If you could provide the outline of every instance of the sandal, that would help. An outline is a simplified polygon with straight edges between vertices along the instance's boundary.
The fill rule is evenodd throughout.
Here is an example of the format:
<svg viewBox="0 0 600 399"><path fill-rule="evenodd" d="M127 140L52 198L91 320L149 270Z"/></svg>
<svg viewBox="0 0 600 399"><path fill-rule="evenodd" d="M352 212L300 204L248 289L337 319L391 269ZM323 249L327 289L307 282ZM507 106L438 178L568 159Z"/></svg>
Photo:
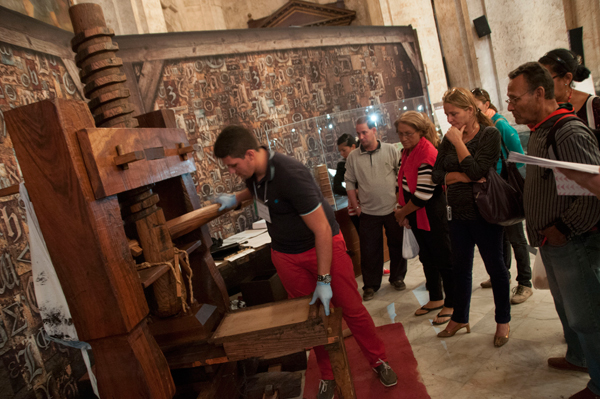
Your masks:
<svg viewBox="0 0 600 399"><path fill-rule="evenodd" d="M415 312L415 316L420 316L425 315L431 312L432 311L442 309L444 306L437 307L433 308L427 308L424 306L416 310ZM426 312L424 313L416 313L420 310L424 310Z"/></svg>
<svg viewBox="0 0 600 399"><path fill-rule="evenodd" d="M445 324L449 322L452 316L452 314L438 314L437 317L440 318L448 318L447 320L442 322L438 322L432 321L432 324L435 325L441 325Z"/></svg>

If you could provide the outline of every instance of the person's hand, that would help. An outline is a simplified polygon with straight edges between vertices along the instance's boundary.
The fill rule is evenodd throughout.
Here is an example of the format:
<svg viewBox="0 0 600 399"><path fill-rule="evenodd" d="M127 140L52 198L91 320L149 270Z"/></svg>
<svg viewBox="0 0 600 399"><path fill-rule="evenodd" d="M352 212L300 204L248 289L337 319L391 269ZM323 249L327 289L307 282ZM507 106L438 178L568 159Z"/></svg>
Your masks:
<svg viewBox="0 0 600 399"><path fill-rule="evenodd" d="M482 177L482 178L476 181L472 181L470 182L479 183L485 183L487 181L485 177Z"/></svg>
<svg viewBox="0 0 600 399"><path fill-rule="evenodd" d="M555 225L553 225L541 231L541 234L545 236L549 245L556 246L560 246L564 245L567 241L566 236L557 229Z"/></svg>
<svg viewBox="0 0 600 399"><path fill-rule="evenodd" d="M408 219L405 218L401 224L401 227L404 227L408 229L411 229L410 223L409 223Z"/></svg>
<svg viewBox="0 0 600 399"><path fill-rule="evenodd" d="M226 209L232 209L236 207L237 205L237 200L235 195L233 194L221 194L214 200L218 203L222 205L221 206L218 210L218 211L222 211Z"/></svg>
<svg viewBox="0 0 600 399"><path fill-rule="evenodd" d="M465 129L466 125L460 129L460 130L453 126L450 128L446 134L447 139L453 144L455 145L460 141L462 141L463 133Z"/></svg>
<svg viewBox="0 0 600 399"><path fill-rule="evenodd" d="M330 312L329 305L332 297L332 293L331 284L326 283L322 281L318 281L314 292L313 297L309 305L313 305L318 298L323 305L326 316L329 316Z"/></svg>
<svg viewBox="0 0 600 399"><path fill-rule="evenodd" d="M362 212L362 211L360 207L361 206L356 206L358 207L354 208L356 212L357 216L360 216Z"/></svg>
<svg viewBox="0 0 600 399"><path fill-rule="evenodd" d="M403 208L395 208L394 210L394 214L396 221L400 224L398 225L402 226L402 224L405 219L406 218L402 215L401 210Z"/></svg>

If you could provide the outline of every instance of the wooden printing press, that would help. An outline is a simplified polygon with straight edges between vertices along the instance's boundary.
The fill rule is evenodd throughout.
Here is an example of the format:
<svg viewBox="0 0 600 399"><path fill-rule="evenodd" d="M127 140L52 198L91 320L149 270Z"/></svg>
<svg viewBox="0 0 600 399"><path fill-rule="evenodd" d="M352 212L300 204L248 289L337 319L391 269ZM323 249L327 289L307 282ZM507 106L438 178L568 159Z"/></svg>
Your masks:
<svg viewBox="0 0 600 399"><path fill-rule="evenodd" d="M177 128L172 111L160 110L134 118L120 58L116 57L117 45L112 42L113 31L106 27L101 7L87 2L70 8L75 35L71 42L89 103L57 99L30 104L5 113L7 127L52 260L66 297L79 338L92 346L100 396L104 398L173 398L176 388L170 370L197 367L210 367L213 378L202 386L199 398L234 398L239 396L236 361L251 358L274 358L324 344L329 352L338 387L338 398L356 398L341 332L341 309L336 309L326 318L322 308L308 305L309 298L300 298L230 312L225 284L210 254L211 239L206 223L220 215L215 204L202 209L190 173L195 171L193 151L183 130Z"/></svg>

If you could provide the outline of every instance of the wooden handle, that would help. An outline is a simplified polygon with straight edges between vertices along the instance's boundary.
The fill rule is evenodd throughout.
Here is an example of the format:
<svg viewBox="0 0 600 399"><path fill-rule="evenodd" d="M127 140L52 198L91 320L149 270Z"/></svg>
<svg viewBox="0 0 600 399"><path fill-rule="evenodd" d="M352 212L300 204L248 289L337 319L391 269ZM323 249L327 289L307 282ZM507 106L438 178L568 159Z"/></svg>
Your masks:
<svg viewBox="0 0 600 399"><path fill-rule="evenodd" d="M166 224L172 239L175 239L192 231L211 221L227 211L227 210L220 212L218 210L221 205L219 204L213 204L188 213L176 218L169 220Z"/></svg>

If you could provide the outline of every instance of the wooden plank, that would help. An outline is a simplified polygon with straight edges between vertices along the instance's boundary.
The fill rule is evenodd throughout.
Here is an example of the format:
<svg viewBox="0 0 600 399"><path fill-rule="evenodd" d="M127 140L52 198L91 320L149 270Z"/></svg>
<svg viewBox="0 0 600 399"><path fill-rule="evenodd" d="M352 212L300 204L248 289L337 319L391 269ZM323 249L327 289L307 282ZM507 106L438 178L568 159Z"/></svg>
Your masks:
<svg viewBox="0 0 600 399"><path fill-rule="evenodd" d="M85 102L56 99L52 101L46 100L5 112L6 123L32 201L52 260L66 297L80 339L87 341L113 335L125 334L136 326L148 314L148 308L130 252L124 230L117 198L113 196L99 201L95 201L76 137L76 131L93 125L92 118Z"/></svg>
<svg viewBox="0 0 600 399"><path fill-rule="evenodd" d="M130 95L128 98L129 102L134 106L134 110L133 115L140 115L147 111L145 111L144 107L137 82L137 80L133 65L133 63L123 63L122 69L127 79L126 82L123 83L129 91ZM142 127L161 127L159 126L139 126Z"/></svg>
<svg viewBox="0 0 600 399"><path fill-rule="evenodd" d="M175 393L175 387L168 368L168 364L149 331L145 321L143 321L129 334L97 340L90 341L94 355L96 376L99 382L99 395L104 398L154 398L161 399L172 398Z"/></svg>
<svg viewBox="0 0 600 399"><path fill-rule="evenodd" d="M98 129L92 128L82 130L78 132L79 141L89 176L96 198L101 198L137 188L187 173L195 172L195 165L193 159L183 160L177 152L177 143L188 143L185 133L182 129L118 129L106 128ZM124 153L159 147L164 147L166 157L162 159L142 160L129 164L129 169L123 170L115 164L114 158L118 156L117 149L118 144L122 146Z"/></svg>
<svg viewBox="0 0 600 399"><path fill-rule="evenodd" d="M158 87L161 82L161 78L164 61L162 60L145 61L142 66L141 75L138 84L140 96L144 107L144 112L150 112L154 110L154 102L157 92Z"/></svg>
<svg viewBox="0 0 600 399"><path fill-rule="evenodd" d="M178 246L179 249L184 251L189 255L197 249L201 247L202 243L202 241L201 240L197 240L192 242L179 247Z"/></svg>
<svg viewBox="0 0 600 399"><path fill-rule="evenodd" d="M71 32L52 26L17 12L0 6L0 41L32 50L52 55L64 59L74 59L75 55L70 48L70 41L73 36Z"/></svg>
<svg viewBox="0 0 600 399"><path fill-rule="evenodd" d="M256 332L247 337L237 337L233 341L222 343L228 358L231 361L241 360L253 357L264 359L279 357L295 353L299 351L306 350L316 346L325 345L335 342L338 338L329 338L325 329L323 323L309 321L300 324L284 326L273 329Z"/></svg>
<svg viewBox="0 0 600 399"><path fill-rule="evenodd" d="M222 399L235 399L239 398L237 370L237 366L236 363L229 363L221 366L212 382L203 386L200 393L197 397L197 399L213 399L217 398Z"/></svg>
<svg viewBox="0 0 600 399"><path fill-rule="evenodd" d="M159 278L172 269L166 265L159 265L157 266L153 266L149 268L138 271L138 274L143 287L146 288L153 284Z"/></svg>
<svg viewBox="0 0 600 399"><path fill-rule="evenodd" d="M337 341L325 346L328 352L337 387L338 398L343 399L356 399L356 393L354 388L353 379L351 374L344 342L342 334L342 313L340 308L333 309L326 321L328 324L328 331L331 336L339 337Z"/></svg>
<svg viewBox="0 0 600 399"><path fill-rule="evenodd" d="M205 341L198 340L184 345L162 347L162 350L171 369L176 369L196 367L219 364L228 362L228 359L222 346L210 344Z"/></svg>
<svg viewBox="0 0 600 399"><path fill-rule="evenodd" d="M68 72L77 88L82 99L86 98L85 97L84 92L84 86L80 79L79 73L79 69L72 58L73 57L63 58L62 60Z"/></svg>
<svg viewBox="0 0 600 399"><path fill-rule="evenodd" d="M295 28L279 28L233 31L184 32L146 35L145 36L135 35L120 36L115 39L119 44L120 49L119 56L126 62L151 61L244 53L282 50L294 48L353 45L366 44L414 42L414 33L412 27L385 27L354 26L350 27L324 27L299 29ZM146 97L141 97L146 99L149 103L153 102ZM153 96L155 92L148 91Z"/></svg>
<svg viewBox="0 0 600 399"><path fill-rule="evenodd" d="M224 318L212 338L213 341L219 343L228 342L241 335L262 331L268 329L275 328L297 324L308 320L310 297L304 297L293 300L289 300L267 304L270 306L259 306L228 314Z"/></svg>
<svg viewBox="0 0 600 399"><path fill-rule="evenodd" d="M12 195L20 193L19 192L19 184L16 184L11 186L0 189L0 198L3 197Z"/></svg>
<svg viewBox="0 0 600 399"><path fill-rule="evenodd" d="M175 239L192 231L207 223L225 213L229 210L226 210L219 212L220 204L214 204L198 209L176 218L172 219L166 223L172 238Z"/></svg>

